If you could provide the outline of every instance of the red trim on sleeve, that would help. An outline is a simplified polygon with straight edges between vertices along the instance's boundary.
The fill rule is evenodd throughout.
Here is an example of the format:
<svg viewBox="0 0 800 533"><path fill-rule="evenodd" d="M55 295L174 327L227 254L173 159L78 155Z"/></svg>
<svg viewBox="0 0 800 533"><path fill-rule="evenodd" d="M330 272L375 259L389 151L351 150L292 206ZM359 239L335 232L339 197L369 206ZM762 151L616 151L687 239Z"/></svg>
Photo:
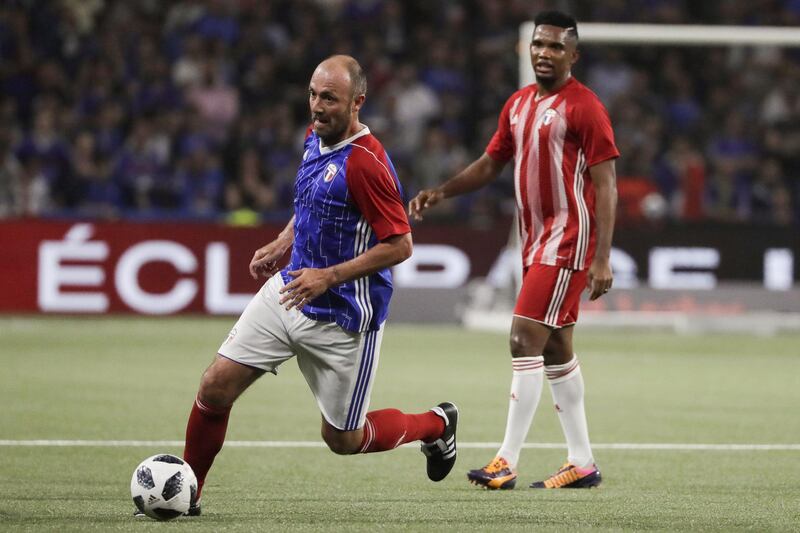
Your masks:
<svg viewBox="0 0 800 533"><path fill-rule="evenodd" d="M393 174L389 169L382 147L376 142L355 142L346 165L346 181L354 203L369 223L380 242L392 236L405 234L411 232L403 201Z"/></svg>
<svg viewBox="0 0 800 533"><path fill-rule="evenodd" d="M505 103L498 119L498 126L496 131L487 146L485 152L494 160L500 162L505 162L512 158L514 154L514 142L511 130L510 115L510 110L513 104L520 96L520 91L513 94Z"/></svg>

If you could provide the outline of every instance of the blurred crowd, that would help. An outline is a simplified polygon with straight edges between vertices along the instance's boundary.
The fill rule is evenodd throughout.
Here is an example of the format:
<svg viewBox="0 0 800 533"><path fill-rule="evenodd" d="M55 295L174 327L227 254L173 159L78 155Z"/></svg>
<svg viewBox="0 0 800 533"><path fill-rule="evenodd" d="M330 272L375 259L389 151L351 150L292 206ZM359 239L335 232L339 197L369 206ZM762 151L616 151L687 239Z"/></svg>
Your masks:
<svg viewBox="0 0 800 533"><path fill-rule="evenodd" d="M706 2L655 0L608 0L603 2L514 0L101 0L4 0L0 12L0 217L24 216L225 220L235 225L286 219L291 208L292 186L308 121L307 82L317 62L333 53L354 55L368 71L368 97L360 117L387 147L408 195L441 182L482 153L496 126L499 110L518 84L517 44L520 24L543 9L558 8L575 14L579 21L781 25L800 24L799 0L769 0ZM708 220L786 225L800 221L800 49L763 47L631 47L591 45L582 47L582 57L574 73L596 91L609 108L622 157L618 162L621 222ZM488 190L446 205L438 216L486 222L511 212L513 191L509 170Z"/></svg>

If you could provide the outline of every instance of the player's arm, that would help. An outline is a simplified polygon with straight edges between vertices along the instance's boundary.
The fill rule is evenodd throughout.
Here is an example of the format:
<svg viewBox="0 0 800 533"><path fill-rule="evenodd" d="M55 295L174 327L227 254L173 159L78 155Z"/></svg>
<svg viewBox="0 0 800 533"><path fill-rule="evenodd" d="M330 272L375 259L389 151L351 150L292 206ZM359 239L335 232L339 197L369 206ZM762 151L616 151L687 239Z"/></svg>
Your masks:
<svg viewBox="0 0 800 533"><path fill-rule="evenodd" d="M462 171L437 188L420 191L415 198L410 201L408 207L408 214L418 220L422 220L422 211L437 204L443 199L474 191L484 186L497 178L505 164L514 154L514 146L510 118L512 108L520 101L516 92L505 104L498 119L498 127L482 156L473 162Z"/></svg>
<svg viewBox="0 0 800 533"><path fill-rule="evenodd" d="M254 255L249 265L250 274L254 279L258 279L259 273L267 278L273 275L278 270L277 265L278 262L292 245L294 238L294 225L295 217L293 216L286 226L281 232L275 240L255 251Z"/></svg>
<svg viewBox="0 0 800 533"><path fill-rule="evenodd" d="M615 159L610 159L591 166L589 169L596 195L595 211L596 227L596 252L587 274L587 287L590 291L590 299L595 300L607 292L612 287L613 275L610 265L610 254L615 218L617 199Z"/></svg>
<svg viewBox="0 0 800 533"><path fill-rule="evenodd" d="M294 279L280 290L284 295L280 303L285 304L287 309L294 307L301 308L309 301L319 296L332 287L350 281L370 275L381 270L395 265L409 258L412 252L412 243L411 232L400 235L393 235L380 242L362 254L345 262L322 269L307 268L288 272Z"/></svg>
<svg viewBox="0 0 800 533"><path fill-rule="evenodd" d="M287 272L293 279L280 291L285 294L281 301L289 309L293 307L302 308L306 302L319 296L330 288L374 273L399 263L410 257L412 250L411 230L409 226L396 176L389 171L389 166L368 150L356 150L349 158L345 176L353 205L361 214L369 225L378 243L361 254L336 265L320 269L308 268Z"/></svg>
<svg viewBox="0 0 800 533"><path fill-rule="evenodd" d="M425 189L421 191L409 202L408 213L417 220L422 220L422 211L437 204L443 199L474 191L496 179L505 165L505 161L499 161L484 153L480 158L474 161L462 171L435 189Z"/></svg>

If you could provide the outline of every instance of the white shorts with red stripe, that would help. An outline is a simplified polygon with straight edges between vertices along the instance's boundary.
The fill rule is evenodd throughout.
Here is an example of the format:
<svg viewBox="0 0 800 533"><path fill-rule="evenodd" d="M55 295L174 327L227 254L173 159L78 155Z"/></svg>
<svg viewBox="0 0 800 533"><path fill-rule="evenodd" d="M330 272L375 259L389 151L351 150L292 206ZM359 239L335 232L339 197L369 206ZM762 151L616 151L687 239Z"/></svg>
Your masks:
<svg viewBox="0 0 800 533"><path fill-rule="evenodd" d="M559 328L575 324L578 317L580 296L586 285L587 274L585 270L573 270L556 266L538 264L534 264L524 270L523 282L514 311L514 315L536 321L554 328Z"/></svg>

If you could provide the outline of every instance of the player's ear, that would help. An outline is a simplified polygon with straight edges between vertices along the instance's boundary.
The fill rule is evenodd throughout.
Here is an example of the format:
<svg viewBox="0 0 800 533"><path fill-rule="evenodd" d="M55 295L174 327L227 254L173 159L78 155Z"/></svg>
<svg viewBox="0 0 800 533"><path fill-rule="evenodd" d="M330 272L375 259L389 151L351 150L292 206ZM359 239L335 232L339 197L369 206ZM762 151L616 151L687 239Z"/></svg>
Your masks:
<svg viewBox="0 0 800 533"><path fill-rule="evenodd" d="M361 94L359 95L354 96L353 101L353 111L357 113L363 105L363 104L365 100L365 95Z"/></svg>
<svg viewBox="0 0 800 533"><path fill-rule="evenodd" d="M576 48L572 51L572 55L570 61L570 66L574 65L578 60L580 57L580 51Z"/></svg>

